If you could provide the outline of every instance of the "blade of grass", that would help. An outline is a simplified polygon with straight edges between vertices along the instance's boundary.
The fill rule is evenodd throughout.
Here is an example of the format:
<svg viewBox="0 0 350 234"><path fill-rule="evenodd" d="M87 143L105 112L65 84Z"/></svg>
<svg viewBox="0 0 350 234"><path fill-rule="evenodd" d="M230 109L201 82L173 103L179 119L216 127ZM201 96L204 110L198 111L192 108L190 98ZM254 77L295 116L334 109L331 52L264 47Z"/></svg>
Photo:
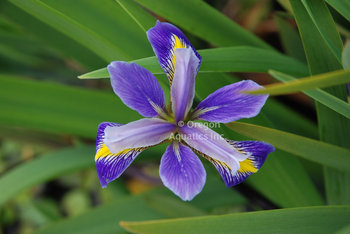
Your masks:
<svg viewBox="0 0 350 234"><path fill-rule="evenodd" d="M314 89L316 90L303 91L303 94L304 93L315 100L330 108L344 116L350 119L350 105L342 100L320 89ZM272 70L268 73L277 79L277 80L285 82L290 81L297 80L297 79L291 76L275 71Z"/></svg>
<svg viewBox="0 0 350 234"><path fill-rule="evenodd" d="M342 69L342 65L334 55L319 32L303 5L300 1L290 0L293 10L303 42L308 61L310 71L311 75L315 75ZM350 120L325 106L317 102L316 101L320 138L321 140L332 144L347 148L350 148L349 141L350 143ZM327 200L329 204L350 204L350 185L348 182L350 179L350 173L342 173L333 168L325 167L324 169ZM347 101L346 85L323 89L327 92L344 101Z"/></svg>
<svg viewBox="0 0 350 234"><path fill-rule="evenodd" d="M342 62L344 69L350 69L350 40L347 40L344 46L344 48L342 54Z"/></svg>
<svg viewBox="0 0 350 234"><path fill-rule="evenodd" d="M312 207L288 209L242 213L217 216L211 216L154 221L134 222L120 222L121 226L126 230L132 233L155 234L165 233L169 234L188 233L194 234L225 233L232 233L232 229L236 233L243 233L247 234L260 233L281 233L290 234L294 233L305 234L326 234L334 232L348 224L348 218L350 214L350 206L328 206L326 207Z"/></svg>
<svg viewBox="0 0 350 234"><path fill-rule="evenodd" d="M223 48L200 50L198 51L204 59L199 72L266 72L270 69L274 69L297 76L304 76L309 74L307 67L302 63L296 60L273 51L243 46L245 47L237 47ZM133 61L143 67L155 74L163 74L156 57L151 57ZM106 67L101 69L84 74L78 77L81 79L108 78L109 74Z"/></svg>
<svg viewBox="0 0 350 234"><path fill-rule="evenodd" d="M161 1L155 0L136 0L136 2L151 11L175 24L200 38L216 45L224 47L228 46L247 45L269 49L273 49L269 45L246 30L203 1L199 0L176 0L178 1L166 0Z"/></svg>
<svg viewBox="0 0 350 234"><path fill-rule="evenodd" d="M262 89L246 92L252 94L264 94L277 95L288 94L298 92L305 90L319 88L323 88L337 85L341 84L345 84L350 81L350 71L339 70L331 72L298 79L295 79L282 83L273 84L264 86L267 89Z"/></svg>
<svg viewBox="0 0 350 234"><path fill-rule="evenodd" d="M103 38L99 35L82 25L63 14L40 1L36 0L30 0L26 1L20 0L10 0L10 2L21 8L23 10L29 13L48 24L52 27L61 32L69 36L73 39L79 42L88 48L107 61L111 61L121 59L130 59L130 56L129 56L114 45Z"/></svg>
<svg viewBox="0 0 350 234"><path fill-rule="evenodd" d="M51 47L57 54L66 56L67 57L76 60L87 68L92 69L96 69L100 67L105 66L105 61L93 52L87 48L71 38L61 33L38 19L22 10L13 4L8 1L3 1L1 7L1 13L5 15L10 19L21 27L24 35L33 35L33 37L37 38L40 44L47 45Z"/></svg>
<svg viewBox="0 0 350 234"><path fill-rule="evenodd" d="M115 234L125 234L125 231L118 225L118 221L123 220L127 220L134 221L166 218L166 216L146 205L141 196L130 196L119 199L116 201L93 209L77 217L62 220L47 226L34 233L37 234L92 234L111 233Z"/></svg>
<svg viewBox="0 0 350 234"><path fill-rule="evenodd" d="M301 0L310 17L321 35L333 53L341 64L341 53L343 46L341 39L332 17L324 1Z"/></svg>
<svg viewBox="0 0 350 234"><path fill-rule="evenodd" d="M327 0L325 1L341 14L349 21L350 21L350 2L346 0Z"/></svg>
<svg viewBox="0 0 350 234"><path fill-rule="evenodd" d="M278 12L275 15L275 21L277 22L279 30L279 33L283 47L286 53L287 54L292 57L306 64L307 62L304 51L301 39L299 34L297 31L291 24L284 16L284 13Z"/></svg>
<svg viewBox="0 0 350 234"><path fill-rule="evenodd" d="M156 19L147 12L137 5L132 1L128 0L116 0L119 4L135 21L143 30L146 34L146 31L152 27L154 27L156 23Z"/></svg>
<svg viewBox="0 0 350 234"><path fill-rule="evenodd" d="M0 101L1 105L0 118L0 123L12 126L17 126L33 128L43 131L64 134L71 134L94 139L96 136L97 127L100 122L107 121L123 123L127 123L140 118L137 112L130 109L121 102L115 94L99 91L88 90L83 88L71 87L54 83L24 79L12 76L0 75Z"/></svg>

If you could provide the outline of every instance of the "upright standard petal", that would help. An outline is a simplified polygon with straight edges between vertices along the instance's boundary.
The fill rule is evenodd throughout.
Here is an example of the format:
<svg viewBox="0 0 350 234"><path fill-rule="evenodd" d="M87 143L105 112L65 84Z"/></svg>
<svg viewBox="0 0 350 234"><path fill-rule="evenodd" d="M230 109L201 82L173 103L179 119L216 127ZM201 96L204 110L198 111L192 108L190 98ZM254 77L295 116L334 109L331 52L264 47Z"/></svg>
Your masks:
<svg viewBox="0 0 350 234"><path fill-rule="evenodd" d="M118 127L107 126L105 129L105 137L104 142L108 148L112 153L118 153L126 149L135 148L141 148L155 145L169 138L171 134L176 130L176 125L173 124L161 119L155 118L151 118L149 119L143 119L132 122L122 126Z"/></svg>
<svg viewBox="0 0 350 234"><path fill-rule="evenodd" d="M164 93L160 85L157 80L151 72L135 63L130 63L118 61L111 63L108 67L108 71L111 77L111 84L114 91L127 106L135 110L143 116L146 117L155 117L163 114L165 109L165 102Z"/></svg>
<svg viewBox="0 0 350 234"><path fill-rule="evenodd" d="M167 147L166 151L162 157L160 165L160 175L161 179L165 186L171 190L183 200L188 201L192 200L197 194L201 192L204 186L206 179L206 173L204 168L201 162L197 156L192 152L190 148L181 144L177 141L175 141Z"/></svg>
<svg viewBox="0 0 350 234"><path fill-rule="evenodd" d="M166 74L168 78L171 87L173 79L175 70L175 63L176 59L175 50L179 48L191 48L194 52L196 56L200 61L197 66L196 71L198 72L201 62L202 58L196 51L192 45L183 33L179 29L172 25L168 23L162 23L157 20L156 26L147 31L147 36L159 61L160 65Z"/></svg>
<svg viewBox="0 0 350 234"><path fill-rule="evenodd" d="M195 92L195 79L197 74L196 69L199 62L200 62L191 49L176 49L175 54L177 58L175 65L175 73L171 90L171 94L172 110L174 114L176 124L179 120L183 120L189 111L192 105Z"/></svg>
<svg viewBox="0 0 350 234"><path fill-rule="evenodd" d="M111 123L104 122L99 125L97 134L96 145L96 152L95 159L97 172L102 188L107 187L107 184L112 181L119 177L132 162L141 152L148 147L141 148L127 149L120 152L116 154L111 153L107 147L104 143L105 133L104 134L106 126L115 127L119 127L123 124Z"/></svg>
<svg viewBox="0 0 350 234"><path fill-rule="evenodd" d="M243 91L249 91L264 88L251 80L245 80L229 85L225 86L212 93L197 106L192 116L193 119L201 119L206 121L226 123L238 120L242 118L250 118L255 116L258 114L265 103L269 95L252 95L243 93Z"/></svg>
<svg viewBox="0 0 350 234"><path fill-rule="evenodd" d="M240 167L239 161L243 161L249 156L244 154L243 154L233 147L220 135L214 131L199 123L196 123L196 125L191 127L191 126L186 125L178 130L182 139L192 148L206 155L207 155L218 163L223 167L227 168L233 172L231 173L236 173Z"/></svg>

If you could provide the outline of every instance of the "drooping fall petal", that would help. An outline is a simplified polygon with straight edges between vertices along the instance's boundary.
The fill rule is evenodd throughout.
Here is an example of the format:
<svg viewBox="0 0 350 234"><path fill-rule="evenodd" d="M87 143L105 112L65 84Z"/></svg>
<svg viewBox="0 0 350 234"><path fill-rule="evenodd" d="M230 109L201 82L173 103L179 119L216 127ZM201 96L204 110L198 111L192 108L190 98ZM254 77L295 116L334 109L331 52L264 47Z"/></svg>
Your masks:
<svg viewBox="0 0 350 234"><path fill-rule="evenodd" d="M123 125L121 124L104 122L99 125L98 130L96 142L96 152L95 159L97 172L102 188L108 187L107 184L112 181L119 177L132 162L141 152L147 148L147 147L142 148L138 148L128 149L122 151L115 154L111 153L107 147L104 142L105 135L104 131L107 126L114 127L119 127Z"/></svg>
<svg viewBox="0 0 350 234"><path fill-rule="evenodd" d="M113 153L118 153L126 149L135 148L139 148L151 146L155 145L170 137L171 133L172 133L176 130L176 126L172 123L158 118L152 118L146 119L147 118L135 121L119 127L115 127L107 126L105 130L105 137L104 142L109 149Z"/></svg>
<svg viewBox="0 0 350 234"><path fill-rule="evenodd" d="M183 145L177 141L175 141L167 147L166 151L162 157L160 165L160 176L163 184L171 190L183 200L188 201L192 200L197 194L201 192L204 186L206 179L206 173L204 168L201 162L197 156L192 151L189 147Z"/></svg>
<svg viewBox="0 0 350 234"><path fill-rule="evenodd" d="M225 86L219 89L211 94L198 105L192 115L194 119L201 119L206 121L215 122L226 123L238 120L244 118L252 118L258 114L265 103L269 95L254 95L243 93L243 91L249 91L259 89L263 87L254 82L250 80L245 80L229 85Z"/></svg>

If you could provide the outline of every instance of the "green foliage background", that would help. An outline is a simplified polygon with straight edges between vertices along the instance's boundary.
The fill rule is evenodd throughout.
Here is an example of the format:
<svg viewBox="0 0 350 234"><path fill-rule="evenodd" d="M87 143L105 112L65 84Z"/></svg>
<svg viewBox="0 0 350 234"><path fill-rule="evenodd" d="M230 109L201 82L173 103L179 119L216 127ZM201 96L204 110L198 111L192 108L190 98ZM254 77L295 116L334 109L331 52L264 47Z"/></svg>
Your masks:
<svg viewBox="0 0 350 234"><path fill-rule="evenodd" d="M317 233L350 233L350 107L345 83L350 82L350 45L345 43L350 34L350 4L348 0L161 0L73 0L8 0L0 2L0 227L0 233L99 233ZM208 177L203 191L192 202L184 202L161 185L158 174L159 161L164 151L164 145L149 149L140 155L124 175L104 189L100 187L94 164L94 144L98 123L105 121L125 123L141 118L138 114L124 105L111 89L106 67L113 60L133 61L155 73L165 92L170 93L167 81L159 66L145 33L158 20L170 22L182 29L204 59L196 81L196 104L216 89L243 79L252 79L266 87L263 92L273 95L300 94L281 98L270 97L258 117L221 126L215 130L234 140L254 139L268 142L276 146L276 152L271 154L262 168L240 185L227 189L215 169L209 162L203 161Z"/></svg>

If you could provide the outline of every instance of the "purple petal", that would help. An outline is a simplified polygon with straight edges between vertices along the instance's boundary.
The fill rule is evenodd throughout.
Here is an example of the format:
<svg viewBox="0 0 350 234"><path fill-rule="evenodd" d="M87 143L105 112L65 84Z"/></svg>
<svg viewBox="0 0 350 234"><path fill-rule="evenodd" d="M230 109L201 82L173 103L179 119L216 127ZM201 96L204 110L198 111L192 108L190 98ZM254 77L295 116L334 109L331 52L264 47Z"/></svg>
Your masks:
<svg viewBox="0 0 350 234"><path fill-rule="evenodd" d="M113 153L117 153L130 148L136 148L152 146L157 144L170 137L171 133L172 133L176 130L176 126L174 124L161 119L155 118L151 118L149 119L143 119L129 123L125 125L119 127L115 127L107 126L105 129L105 137L104 142L109 149Z"/></svg>
<svg viewBox="0 0 350 234"><path fill-rule="evenodd" d="M105 129L107 126L114 127L118 127L123 125L123 124L107 122L103 122L99 124L97 133L96 142L96 156L99 149L101 149L103 147L104 143L105 133L104 134Z"/></svg>
<svg viewBox="0 0 350 234"><path fill-rule="evenodd" d="M171 90L172 111L173 111L176 123L181 120L185 118L192 105L195 92L195 78L197 74L196 68L199 62L198 58L195 55L191 49L176 49L175 53L176 57L175 69L175 73Z"/></svg>
<svg viewBox="0 0 350 234"><path fill-rule="evenodd" d="M201 119L206 121L226 123L238 120L242 118L250 118L255 116L258 114L265 103L269 95L253 95L242 93L242 91L249 91L264 88L251 80L245 80L229 85L225 86L219 89L211 94L198 105L192 115L194 119Z"/></svg>
<svg viewBox="0 0 350 234"><path fill-rule="evenodd" d="M189 146L206 155L214 159L223 163L234 172L238 171L239 167L239 161L245 160L248 156L241 153L236 149L229 144L223 137L214 131L199 123L196 123L197 125L193 127L185 126L179 129L180 136Z"/></svg>
<svg viewBox="0 0 350 234"><path fill-rule="evenodd" d="M168 23L162 23L157 20L156 26L147 31L147 36L159 61L160 65L166 74L168 78L171 86L174 75L175 69L175 61L176 59L175 50L179 48L191 48L194 52L197 58L200 60L196 70L198 72L201 62L202 58L196 51L192 45L183 33L179 29L172 25Z"/></svg>
<svg viewBox="0 0 350 234"><path fill-rule="evenodd" d="M243 161L240 161L240 168L236 174L232 177L227 185L230 187L238 184L242 182L252 174L257 172L266 160L268 154L275 151L275 148L270 144L264 142L254 141L235 141L227 140L231 145L244 154L248 155L247 159Z"/></svg>
<svg viewBox="0 0 350 234"><path fill-rule="evenodd" d="M95 157L96 167L101 186L103 188L107 187L107 184L112 181L119 177L132 162L145 148L128 149L123 151L116 154L111 153L104 143L104 131L107 126L118 127L122 126L122 124L110 123L104 122L99 125L96 142L96 153Z"/></svg>
<svg viewBox="0 0 350 234"><path fill-rule="evenodd" d="M165 100L163 91L157 80L151 72L135 63L130 63L118 61L112 63L107 67L109 73L111 77L111 84L114 91L125 104L132 109L136 110L140 114L145 117L155 117L159 115L165 108Z"/></svg>
<svg viewBox="0 0 350 234"><path fill-rule="evenodd" d="M197 156L192 152L190 148L181 144L177 141L175 141L167 147L166 151L162 157L160 165L160 176L165 186L171 190L183 200L188 201L192 200L197 194L201 192L204 186L206 178L206 173L204 168L201 162Z"/></svg>
<svg viewBox="0 0 350 234"><path fill-rule="evenodd" d="M229 144L230 144L242 153L248 156L245 160L239 161L240 167L238 170L233 170L225 163L219 160L217 160L207 155L202 152L192 148L192 150L210 161L216 168L223 179L227 187L231 187L236 185L242 182L252 174L257 172L259 168L263 165L268 154L275 151L273 146L269 144L264 142L252 141L235 141L227 140Z"/></svg>

